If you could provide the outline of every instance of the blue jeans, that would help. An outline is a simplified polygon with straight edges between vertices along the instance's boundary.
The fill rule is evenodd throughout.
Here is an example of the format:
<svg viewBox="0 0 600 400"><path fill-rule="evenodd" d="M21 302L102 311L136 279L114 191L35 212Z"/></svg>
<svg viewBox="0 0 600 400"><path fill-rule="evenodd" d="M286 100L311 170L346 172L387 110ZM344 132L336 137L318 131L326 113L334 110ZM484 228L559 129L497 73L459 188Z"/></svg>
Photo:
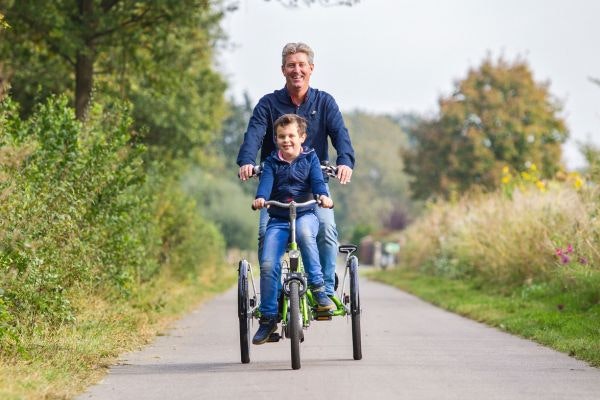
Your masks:
<svg viewBox="0 0 600 400"><path fill-rule="evenodd" d="M267 224L264 239L264 245L260 260L260 288L261 296L260 311L263 316L267 318L277 317L278 311L278 297L281 286L281 259L284 254L288 244L290 232L289 221L276 218L270 218ZM320 287L324 285L323 277L319 260L316 238L319 226L319 222L315 214L307 213L296 219L296 238L302 257L305 270L308 276L308 285L312 287Z"/></svg>
<svg viewBox="0 0 600 400"><path fill-rule="evenodd" d="M317 244L322 273L325 284L325 290L328 295L334 295L335 274L338 250L338 234L335 222L333 209L328 209L317 207L316 214L319 221L319 227L317 237ZM259 211L260 213L258 240L258 256L260 262L262 251L266 228L269 217L265 207Z"/></svg>

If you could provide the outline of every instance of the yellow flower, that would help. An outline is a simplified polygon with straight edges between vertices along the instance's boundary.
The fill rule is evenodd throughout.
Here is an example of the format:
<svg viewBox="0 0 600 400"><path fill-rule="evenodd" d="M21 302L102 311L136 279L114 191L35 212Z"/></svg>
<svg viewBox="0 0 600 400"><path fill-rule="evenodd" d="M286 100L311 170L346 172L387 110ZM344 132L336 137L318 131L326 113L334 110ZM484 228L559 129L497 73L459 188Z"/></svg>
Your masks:
<svg viewBox="0 0 600 400"><path fill-rule="evenodd" d="M505 175L504 177L503 175L502 182L504 184L508 184L511 180L511 176L509 175Z"/></svg>
<svg viewBox="0 0 600 400"><path fill-rule="evenodd" d="M584 182L582 178L578 176L575 179L574 183L574 187L577 189L579 189L583 186Z"/></svg>
<svg viewBox="0 0 600 400"><path fill-rule="evenodd" d="M537 169L536 165L532 163L529 168L531 171L537 171Z"/></svg>
<svg viewBox="0 0 600 400"><path fill-rule="evenodd" d="M537 180L536 185L541 192L545 192L546 190L546 184L542 181L538 181Z"/></svg>
<svg viewBox="0 0 600 400"><path fill-rule="evenodd" d="M504 166L502 170L502 173L506 175L510 173L510 170L508 166Z"/></svg>
<svg viewBox="0 0 600 400"><path fill-rule="evenodd" d="M522 173L521 171L521 177L526 181L531 181L532 179L532 175L527 172L523 171Z"/></svg>

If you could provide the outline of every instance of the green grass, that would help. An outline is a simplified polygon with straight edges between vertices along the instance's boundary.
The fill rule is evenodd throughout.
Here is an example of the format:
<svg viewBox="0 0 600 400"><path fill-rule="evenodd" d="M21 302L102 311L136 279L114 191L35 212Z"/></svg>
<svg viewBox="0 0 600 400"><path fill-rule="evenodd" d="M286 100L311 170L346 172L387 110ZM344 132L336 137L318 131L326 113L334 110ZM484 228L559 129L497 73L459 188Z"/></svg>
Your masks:
<svg viewBox="0 0 600 400"><path fill-rule="evenodd" d="M127 302L113 303L94 296L79 296L77 322L52 329L41 327L21 337L22 353L12 357L4 356L0 359L0 399L67 399L73 397L101 379L122 353L137 349L153 340L156 335L162 334L177 317L189 311L203 301L231 286L235 278L235 269L231 267L217 268L193 281L174 280L163 277L144 287L135 298Z"/></svg>
<svg viewBox="0 0 600 400"><path fill-rule="evenodd" d="M376 271L367 275L372 279L392 285L415 295L431 303L456 313L537 342L584 361L595 367L600 367L600 304L593 301L596 296L583 293L576 291L568 291L549 284L523 286L503 294L488 287L472 282L425 275L417 272L399 269L384 271Z"/></svg>

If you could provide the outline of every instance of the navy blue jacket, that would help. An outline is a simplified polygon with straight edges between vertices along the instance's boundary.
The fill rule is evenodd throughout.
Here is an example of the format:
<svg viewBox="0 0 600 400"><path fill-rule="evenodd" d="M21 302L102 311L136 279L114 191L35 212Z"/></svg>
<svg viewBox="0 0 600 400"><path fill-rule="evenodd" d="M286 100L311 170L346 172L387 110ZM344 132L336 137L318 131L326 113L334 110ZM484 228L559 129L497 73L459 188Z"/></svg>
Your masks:
<svg viewBox="0 0 600 400"><path fill-rule="evenodd" d="M317 89L309 88L304 102L298 107L293 103L286 87L263 96L255 107L237 157L237 162L239 166L255 163L258 150L261 149L260 162L264 161L276 148L273 126L275 120L284 114L298 114L307 120L307 137L304 143L305 147L314 148L319 160L324 161L329 160L328 149L328 136L337 152L336 164L348 166L354 168L355 157L348 132L343 120L342 115L333 97L327 93Z"/></svg>
<svg viewBox="0 0 600 400"><path fill-rule="evenodd" d="M291 201L302 202L312 199L312 195L328 195L318 157L313 149L304 148L302 153L291 163L281 159L276 150L265 160L258 187L256 198L262 198L287 203ZM278 207L269 207L268 212L271 217L289 219L289 210ZM298 216L308 212L314 212L315 205L296 210Z"/></svg>

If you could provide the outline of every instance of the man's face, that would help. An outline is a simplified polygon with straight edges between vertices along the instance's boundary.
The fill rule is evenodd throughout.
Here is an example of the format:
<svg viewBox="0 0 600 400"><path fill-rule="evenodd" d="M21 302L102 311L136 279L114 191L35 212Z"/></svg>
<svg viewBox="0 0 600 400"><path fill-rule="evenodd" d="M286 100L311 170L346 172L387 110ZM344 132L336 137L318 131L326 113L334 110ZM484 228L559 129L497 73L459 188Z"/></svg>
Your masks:
<svg viewBox="0 0 600 400"><path fill-rule="evenodd" d="M278 127L276 135L276 140L277 146L286 160L290 161L298 157L302 149L302 145L307 135L300 136L298 130L298 126L295 122L287 125Z"/></svg>
<svg viewBox="0 0 600 400"><path fill-rule="evenodd" d="M308 88L310 77L314 68L314 64L309 64L307 54L301 52L297 52L286 57L286 61L282 68L282 72L286 79L286 87L299 89Z"/></svg>

